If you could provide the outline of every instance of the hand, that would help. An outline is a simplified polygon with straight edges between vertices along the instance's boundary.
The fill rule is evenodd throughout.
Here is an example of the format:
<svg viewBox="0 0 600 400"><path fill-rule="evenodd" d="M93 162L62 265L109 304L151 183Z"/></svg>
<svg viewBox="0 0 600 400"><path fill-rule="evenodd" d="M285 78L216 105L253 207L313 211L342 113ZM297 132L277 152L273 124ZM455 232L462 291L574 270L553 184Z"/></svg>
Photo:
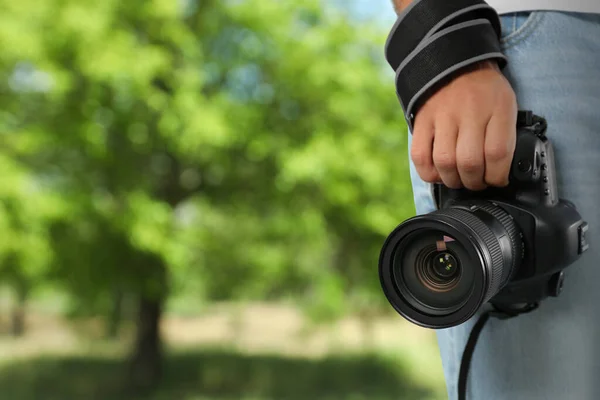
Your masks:
<svg viewBox="0 0 600 400"><path fill-rule="evenodd" d="M516 120L518 111L515 94L510 84L501 72L495 62L485 61L458 76L428 99L418 112L414 124L411 157L420 176L424 181L443 183L448 187L454 189L465 187L471 190L481 190L489 186L502 187L508 185L508 177L516 142Z"/></svg>

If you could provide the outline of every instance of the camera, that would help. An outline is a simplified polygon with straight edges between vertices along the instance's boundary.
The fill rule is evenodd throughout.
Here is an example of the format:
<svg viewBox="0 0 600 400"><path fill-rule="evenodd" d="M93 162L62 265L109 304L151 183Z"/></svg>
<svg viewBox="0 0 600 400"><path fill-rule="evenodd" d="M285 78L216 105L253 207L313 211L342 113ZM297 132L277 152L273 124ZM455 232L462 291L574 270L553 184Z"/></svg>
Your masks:
<svg viewBox="0 0 600 400"><path fill-rule="evenodd" d="M384 294L397 312L411 322L424 327L436 329L452 327L463 323L475 315L480 308L487 303L502 309L509 309L538 303L550 296L557 297L562 289L565 269L580 257L588 248L586 237L588 226L572 203L558 196L553 146L545 134L547 125L545 120L529 111L519 111L516 144L507 187L472 191L465 189L451 189L441 184L432 185L437 209L430 213L413 217L400 224L385 240L379 257L379 277Z"/></svg>

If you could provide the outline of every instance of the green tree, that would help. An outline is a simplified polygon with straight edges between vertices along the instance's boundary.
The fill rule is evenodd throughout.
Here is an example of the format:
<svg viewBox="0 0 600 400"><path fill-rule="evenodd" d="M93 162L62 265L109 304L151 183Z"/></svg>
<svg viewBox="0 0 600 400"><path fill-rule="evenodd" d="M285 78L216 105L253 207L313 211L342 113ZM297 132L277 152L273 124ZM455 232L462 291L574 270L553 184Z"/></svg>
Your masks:
<svg viewBox="0 0 600 400"><path fill-rule="evenodd" d="M0 106L4 148L63 198L69 210L50 224L54 276L87 306L118 291L134 293L138 298L137 333L132 354L131 382L142 387L156 382L161 370L160 318L173 285L193 279L199 281L199 295L208 300L299 298L317 320L327 320L359 307L368 315L385 306L377 278L377 256L384 237L400 220L412 213L406 170L406 131L393 90L392 79L382 61L383 29L364 23L359 24L322 0L273 2L250 0L240 2L147 0L95 2L88 0L0 1L5 11L0 17Z"/></svg>
<svg viewBox="0 0 600 400"><path fill-rule="evenodd" d="M52 253L49 243L47 227L50 220L61 213L61 202L41 185L31 174L12 159L0 153L0 170L4 179L0 187L0 229L4 235L0 247L0 282L8 286L13 290L15 301L11 317L11 331L16 336L22 335L25 330L25 308L27 300L32 291L43 283L44 277L48 274L49 264L52 258Z"/></svg>

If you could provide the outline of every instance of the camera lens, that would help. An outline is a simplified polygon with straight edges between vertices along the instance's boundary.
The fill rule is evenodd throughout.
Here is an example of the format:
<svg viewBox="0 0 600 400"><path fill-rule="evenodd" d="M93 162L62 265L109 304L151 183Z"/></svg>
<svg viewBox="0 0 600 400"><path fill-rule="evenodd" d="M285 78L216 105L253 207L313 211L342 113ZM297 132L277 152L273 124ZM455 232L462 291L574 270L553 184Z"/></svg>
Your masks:
<svg viewBox="0 0 600 400"><path fill-rule="evenodd" d="M479 308L505 286L518 268L520 261L522 244L518 230L511 216L498 206L485 200L461 203L456 203L451 207L409 219L396 228L387 239L382 249L379 266L380 279L385 295L397 311L411 322L430 328L443 328L458 325L473 316Z"/></svg>
<svg viewBox="0 0 600 400"><path fill-rule="evenodd" d="M458 271L458 263L452 254L446 252L441 253L433 255L430 264L434 274L444 282L446 282L456 276Z"/></svg>
<svg viewBox="0 0 600 400"><path fill-rule="evenodd" d="M424 313L444 314L453 312L465 303L474 283L471 257L464 245L446 232L435 229L422 229L409 234L401 244L402 251L394 252L391 268L395 285L401 290L409 304L414 308Z"/></svg>
<svg viewBox="0 0 600 400"><path fill-rule="evenodd" d="M441 252L437 251L430 251L427 255L419 260L415 267L417 275L422 285L433 291L440 292L444 292L450 290L457 286L459 275L459 267L458 262L454 256L448 251Z"/></svg>

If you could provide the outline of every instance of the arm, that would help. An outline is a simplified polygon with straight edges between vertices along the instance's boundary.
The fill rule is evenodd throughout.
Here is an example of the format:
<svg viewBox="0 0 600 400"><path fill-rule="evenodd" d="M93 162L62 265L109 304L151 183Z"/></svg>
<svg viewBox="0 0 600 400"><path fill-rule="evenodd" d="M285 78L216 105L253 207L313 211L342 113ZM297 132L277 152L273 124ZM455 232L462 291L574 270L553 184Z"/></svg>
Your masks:
<svg viewBox="0 0 600 400"><path fill-rule="evenodd" d="M481 190L489 186L506 186L516 142L516 128L517 106L515 92L494 61L484 61L466 70L427 100L416 116L414 123L411 157L421 178L428 182L442 182L450 188L465 187L472 190ZM415 0L391 0L397 15Z"/></svg>
<svg viewBox="0 0 600 400"><path fill-rule="evenodd" d="M404 8L410 4L413 0L392 0L393 5L395 10L397 14L401 12Z"/></svg>

